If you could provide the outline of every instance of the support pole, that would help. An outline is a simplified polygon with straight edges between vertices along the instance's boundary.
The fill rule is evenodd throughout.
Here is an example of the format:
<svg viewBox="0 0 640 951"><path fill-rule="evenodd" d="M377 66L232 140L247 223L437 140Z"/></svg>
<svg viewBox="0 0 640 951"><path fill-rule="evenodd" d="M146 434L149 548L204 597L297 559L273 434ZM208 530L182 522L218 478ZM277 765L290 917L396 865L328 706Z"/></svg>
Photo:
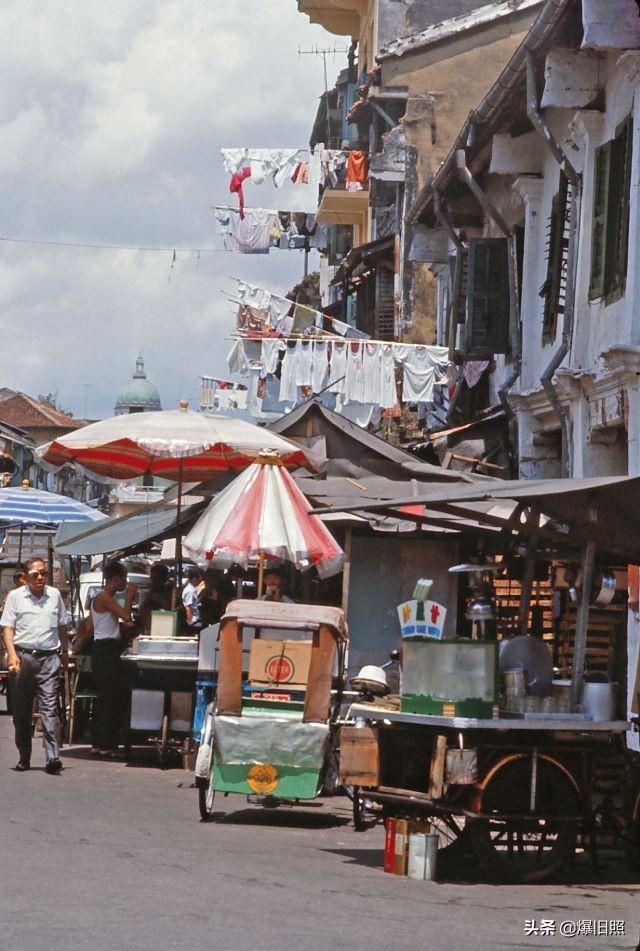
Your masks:
<svg viewBox="0 0 640 951"><path fill-rule="evenodd" d="M352 530L349 526L345 531L344 559L343 566L342 593L342 609L346 617L348 612L351 563L352 535Z"/></svg>
<svg viewBox="0 0 640 951"><path fill-rule="evenodd" d="M183 462L181 459L179 468L178 491L176 513L175 557L176 571L176 575L174 589L172 597L172 609L174 610L178 607L179 593L181 589L182 573L182 528L181 524L182 506L183 472Z"/></svg>
<svg viewBox="0 0 640 951"><path fill-rule="evenodd" d="M258 583L257 598L259 599L263 596L264 576L264 553L261 549L259 556L258 575Z"/></svg>
<svg viewBox="0 0 640 951"><path fill-rule="evenodd" d="M521 583L521 590L519 612L520 635L526 636L528 632L528 623L532 585L535 569L535 553L537 545L540 516L537 506L532 506L528 521L531 528L531 533L527 545L523 575Z"/></svg>
<svg viewBox="0 0 640 951"><path fill-rule="evenodd" d="M588 541L585 546L580 573L581 594L576 623L573 654L571 694L572 704L575 708L579 701L583 681L589 616L589 605L593 574L595 551L595 545L594 541Z"/></svg>

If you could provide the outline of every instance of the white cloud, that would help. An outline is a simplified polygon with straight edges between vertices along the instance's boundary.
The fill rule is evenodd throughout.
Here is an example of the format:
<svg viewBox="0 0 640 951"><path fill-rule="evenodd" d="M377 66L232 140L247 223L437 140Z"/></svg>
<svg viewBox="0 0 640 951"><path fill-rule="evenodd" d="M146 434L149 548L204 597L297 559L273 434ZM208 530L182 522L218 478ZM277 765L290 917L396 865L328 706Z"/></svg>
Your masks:
<svg viewBox="0 0 640 951"><path fill-rule="evenodd" d="M213 227L210 205L231 200L218 149L227 145L306 145L323 83L322 60L298 56L298 48L334 42L297 11L294 0L237 0L232 5L206 0L112 0L107 4L49 0L45 4L8 0L0 6L0 34L3 38L3 83L0 87L0 198L2 202L1 235L85 243L179 247L221 247ZM221 253L196 256L179 253L169 284L170 254L78 250L0 243L0 311L4 328L2 385L16 386L33 393L58 390L61 401L82 413L86 383L93 383L88 398L91 413L110 413L117 388L129 377L139 348L144 351L148 369L168 406L184 394L195 396L199 372L223 372L232 314L221 290L230 288L229 274L245 277L285 291L302 273L300 252L275 252L259 259ZM270 207L284 195L266 187L247 189L247 202Z"/></svg>

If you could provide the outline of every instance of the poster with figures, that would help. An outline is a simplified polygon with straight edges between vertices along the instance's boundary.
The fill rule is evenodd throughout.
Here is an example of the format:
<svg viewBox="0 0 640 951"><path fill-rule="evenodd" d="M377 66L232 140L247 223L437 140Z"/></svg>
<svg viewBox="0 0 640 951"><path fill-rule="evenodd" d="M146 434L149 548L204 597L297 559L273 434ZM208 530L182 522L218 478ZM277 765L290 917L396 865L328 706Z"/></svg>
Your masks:
<svg viewBox="0 0 640 951"><path fill-rule="evenodd" d="M402 637L426 637L438 640L442 639L447 610L441 605L434 601L413 599L405 602L397 607Z"/></svg>

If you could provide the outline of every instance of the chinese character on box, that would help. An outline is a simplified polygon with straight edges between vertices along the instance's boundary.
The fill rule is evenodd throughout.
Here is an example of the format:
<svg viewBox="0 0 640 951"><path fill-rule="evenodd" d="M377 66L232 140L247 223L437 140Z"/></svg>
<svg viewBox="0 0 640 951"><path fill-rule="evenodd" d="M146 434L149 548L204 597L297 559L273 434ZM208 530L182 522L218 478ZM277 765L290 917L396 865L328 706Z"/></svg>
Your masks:
<svg viewBox="0 0 640 951"><path fill-rule="evenodd" d="M402 637L426 637L438 640L442 639L447 610L443 606L433 601L412 599L398 606L398 614Z"/></svg>

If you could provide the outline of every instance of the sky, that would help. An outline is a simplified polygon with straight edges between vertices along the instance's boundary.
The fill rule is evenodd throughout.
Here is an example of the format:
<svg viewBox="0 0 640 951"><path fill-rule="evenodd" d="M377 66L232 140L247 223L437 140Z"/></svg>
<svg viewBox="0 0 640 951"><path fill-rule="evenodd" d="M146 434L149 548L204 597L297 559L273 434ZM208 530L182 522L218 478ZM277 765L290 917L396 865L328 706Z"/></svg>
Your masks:
<svg viewBox="0 0 640 951"><path fill-rule="evenodd" d="M303 251L277 252L255 257L224 252L213 223L212 204L234 203L219 153L221 146L306 147L324 82L322 58L298 53L299 49L343 47L345 42L310 24L293 0L111 0L107 4L76 0L4 0L0 7L0 30L3 66L0 87L0 238L169 249L165 252L80 249L0 240L0 324L3 328L0 384L32 394L55 392L60 405L90 419L111 415L117 391L131 377L139 350L143 353L149 378L159 387L164 408L174 408L182 397L197 409L199 374L228 375L225 360L234 318L226 294L233 286L232 275L284 293L303 276ZM269 184L245 187L247 206L301 207L294 185L279 191ZM347 59L344 53L327 60L330 82ZM217 248L216 254L183 250Z"/></svg>

